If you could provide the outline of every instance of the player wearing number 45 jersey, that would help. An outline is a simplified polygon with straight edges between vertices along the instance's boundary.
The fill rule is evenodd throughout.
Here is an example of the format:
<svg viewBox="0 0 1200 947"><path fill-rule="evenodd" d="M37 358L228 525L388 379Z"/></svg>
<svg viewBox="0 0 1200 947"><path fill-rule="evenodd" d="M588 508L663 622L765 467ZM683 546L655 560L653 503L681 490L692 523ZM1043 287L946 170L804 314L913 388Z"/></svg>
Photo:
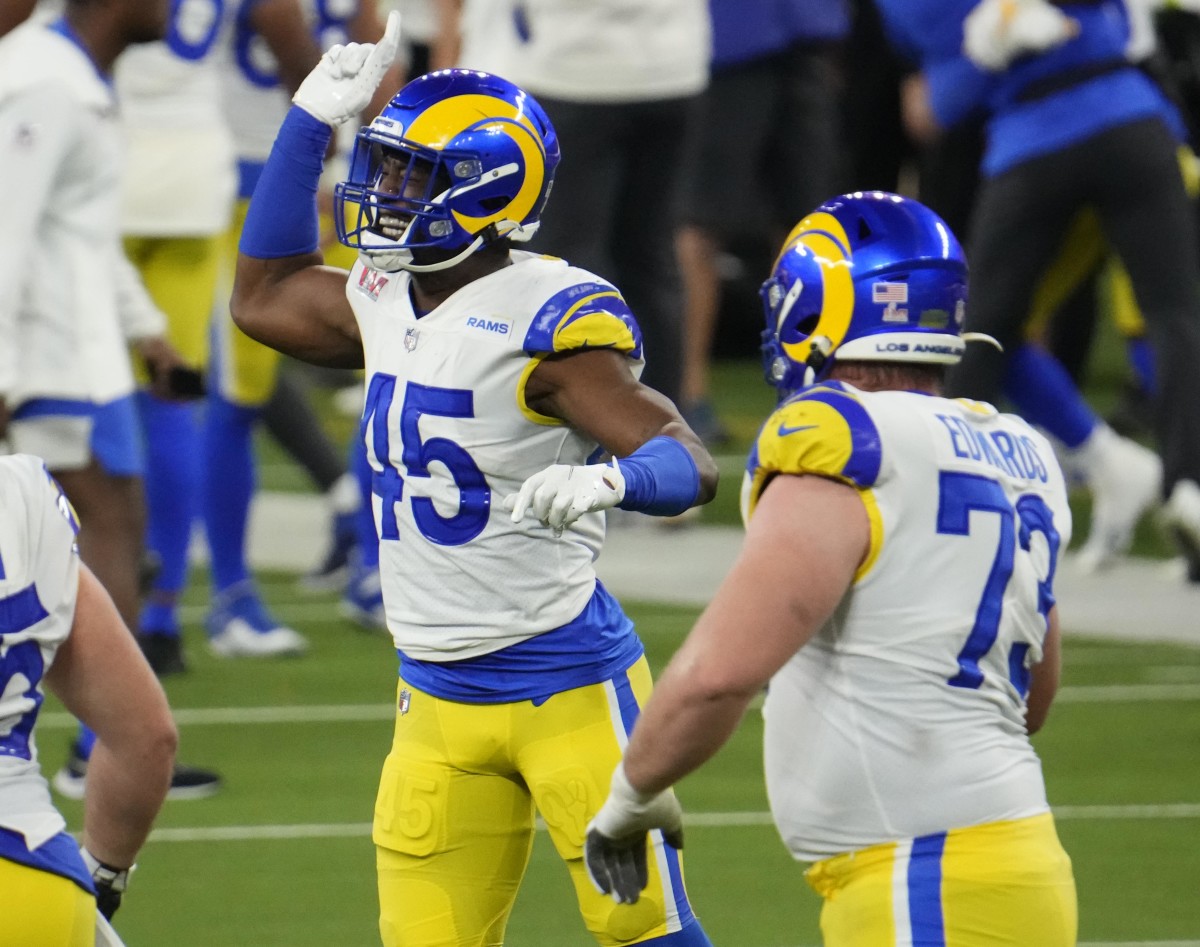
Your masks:
<svg viewBox="0 0 1200 947"><path fill-rule="evenodd" d="M740 558L668 668L635 728L606 803L589 828L586 863L597 884L620 901L637 900L644 880L646 830L680 833L680 809L666 789L717 751L765 684L765 771L771 809L783 842L796 859L814 863L805 876L825 900L820 926L828 947L985 947L1069 947L1076 942L1076 900L1070 863L1055 834L1039 762L1027 736L1043 723L1057 684L1060 644L1052 580L1071 527L1063 479L1047 441L1022 420L981 403L938 397L942 370L959 359L968 339L960 333L966 298L966 265L959 245L941 220L920 204L888 193L866 193L833 199L802 220L789 237L762 292L767 318L764 346L768 378L782 393L750 456L742 497L748 535Z"/></svg>
<svg viewBox="0 0 1200 947"><path fill-rule="evenodd" d="M614 506L671 516L713 496L716 466L670 402L638 382L644 360L638 324L615 286L564 261L510 249L536 232L560 155L554 129L536 102L508 81L483 73L448 69L407 84L358 137L348 179L335 188L342 241L360 251L352 272L320 266L314 194L332 127L362 109L394 55L399 27L395 15L379 45L335 47L300 87L251 201L241 243L232 314L248 335L303 359L366 368L367 392L361 430L370 459L386 619L401 659L395 737L381 777L374 820L383 943L400 947L493 947L500 944L530 852L537 811L570 871L586 926L599 944L701 947L710 944L685 895L678 853L656 835L646 898L638 905L614 905L589 884L582 862L585 832L650 685L649 671L633 626L592 568L604 537L603 511Z"/></svg>

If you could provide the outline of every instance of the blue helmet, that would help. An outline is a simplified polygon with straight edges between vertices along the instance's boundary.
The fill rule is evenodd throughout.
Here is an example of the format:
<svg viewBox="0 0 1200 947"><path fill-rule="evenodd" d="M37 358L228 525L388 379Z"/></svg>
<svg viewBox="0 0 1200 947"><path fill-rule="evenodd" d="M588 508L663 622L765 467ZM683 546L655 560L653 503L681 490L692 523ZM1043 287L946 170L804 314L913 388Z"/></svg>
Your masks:
<svg viewBox="0 0 1200 947"><path fill-rule="evenodd" d="M533 98L507 80L478 70L448 69L421 76L404 86L373 121L357 135L347 180L334 187L339 241L355 249L376 269L428 271L456 265L487 242L502 239L526 242L536 233L560 156L557 136L545 112ZM421 263L414 262L414 251L430 251Z"/></svg>
<svg viewBox="0 0 1200 947"><path fill-rule="evenodd" d="M963 250L944 220L920 203L894 194L876 191L847 194L828 201L801 220L789 234L767 280L760 289L766 320L762 349L767 380L785 393L825 377L836 359L947 364L959 362L966 344L962 331L967 295L967 267Z"/></svg>

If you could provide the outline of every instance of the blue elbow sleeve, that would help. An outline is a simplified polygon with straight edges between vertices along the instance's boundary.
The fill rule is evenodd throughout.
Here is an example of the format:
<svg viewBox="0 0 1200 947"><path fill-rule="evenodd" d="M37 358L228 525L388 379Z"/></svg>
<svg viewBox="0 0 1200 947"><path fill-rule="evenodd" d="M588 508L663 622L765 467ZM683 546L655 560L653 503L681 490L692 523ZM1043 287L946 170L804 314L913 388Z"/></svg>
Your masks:
<svg viewBox="0 0 1200 947"><path fill-rule="evenodd" d="M281 126L269 157L256 184L239 241L239 251L250 257L269 259L313 253L320 244L316 196L324 158L333 129L294 105Z"/></svg>
<svg viewBox="0 0 1200 947"><path fill-rule="evenodd" d="M678 515L694 505L700 493L699 471L689 451L676 439L666 436L659 436L652 439L628 456L619 460L620 469L624 477L626 490L619 508L661 516Z"/></svg>

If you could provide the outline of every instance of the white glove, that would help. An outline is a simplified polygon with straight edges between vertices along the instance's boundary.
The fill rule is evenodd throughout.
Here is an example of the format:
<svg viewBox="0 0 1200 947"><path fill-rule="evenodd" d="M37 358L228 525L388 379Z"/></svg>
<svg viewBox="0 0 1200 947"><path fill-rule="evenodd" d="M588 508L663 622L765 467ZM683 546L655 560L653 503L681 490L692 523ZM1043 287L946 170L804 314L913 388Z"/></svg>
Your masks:
<svg viewBox="0 0 1200 947"><path fill-rule="evenodd" d="M625 481L614 456L611 466L603 464L577 466L558 464L552 465L528 478L517 493L507 495L502 501L504 509L512 511L512 521L517 524L528 512L545 525L558 529L566 527L588 512L605 510L617 505L625 497Z"/></svg>
<svg viewBox="0 0 1200 947"><path fill-rule="evenodd" d="M1077 21L1046 0L981 0L965 18L963 51L970 60L983 69L994 72L1006 69L1012 61L1022 55L1040 52L1061 45L1078 34L1079 26Z"/></svg>
<svg viewBox="0 0 1200 947"><path fill-rule="evenodd" d="M628 782L622 762L614 771L609 796L600 810L588 825L585 844L585 863L590 879L601 893L610 894L617 903L635 904L648 881L646 835L653 829L661 829L665 842L677 849L683 846L682 810L672 790L651 794L639 792Z"/></svg>
<svg viewBox="0 0 1200 947"><path fill-rule="evenodd" d="M315 118L331 126L336 126L361 113L369 103L383 77L394 63L400 40L400 13L393 10L389 15L384 34L378 43L337 45L328 50L296 91L292 101Z"/></svg>

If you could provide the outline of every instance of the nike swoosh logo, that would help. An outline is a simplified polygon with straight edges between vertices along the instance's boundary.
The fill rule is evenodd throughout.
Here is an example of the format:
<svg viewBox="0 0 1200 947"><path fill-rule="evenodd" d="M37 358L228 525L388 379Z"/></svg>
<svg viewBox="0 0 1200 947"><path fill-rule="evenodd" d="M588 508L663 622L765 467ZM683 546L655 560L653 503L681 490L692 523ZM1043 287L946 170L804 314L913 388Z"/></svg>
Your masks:
<svg viewBox="0 0 1200 947"><path fill-rule="evenodd" d="M815 424L801 425L790 428L781 422L778 427L777 432L778 436L783 437L802 431L814 429L819 426Z"/></svg>

